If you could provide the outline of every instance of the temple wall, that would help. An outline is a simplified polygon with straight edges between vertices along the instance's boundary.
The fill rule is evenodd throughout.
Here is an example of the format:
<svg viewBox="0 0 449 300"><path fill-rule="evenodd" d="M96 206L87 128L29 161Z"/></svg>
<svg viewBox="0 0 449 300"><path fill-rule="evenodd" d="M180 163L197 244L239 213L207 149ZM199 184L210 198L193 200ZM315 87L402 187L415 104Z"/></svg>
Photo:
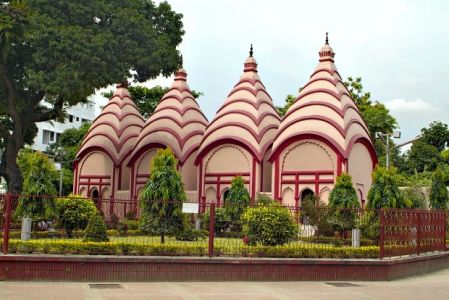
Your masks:
<svg viewBox="0 0 449 300"><path fill-rule="evenodd" d="M372 160L370 154L368 150L364 145L360 143L355 143L351 151L350 155L348 159L348 173L352 176L352 180L358 196L360 202L363 198L363 200L367 201L367 195L370 187L372 183L372 179L371 174L373 170L373 165Z"/></svg>

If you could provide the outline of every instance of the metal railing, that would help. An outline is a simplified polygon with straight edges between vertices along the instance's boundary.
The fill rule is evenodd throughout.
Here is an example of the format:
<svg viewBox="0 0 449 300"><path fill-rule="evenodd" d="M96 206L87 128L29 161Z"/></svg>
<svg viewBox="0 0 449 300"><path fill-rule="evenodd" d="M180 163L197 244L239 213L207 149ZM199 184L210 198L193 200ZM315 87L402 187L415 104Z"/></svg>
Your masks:
<svg viewBox="0 0 449 300"><path fill-rule="evenodd" d="M212 203L204 204L199 208L201 214L185 214L149 216L143 212L135 199L93 199L94 204L102 216L107 226L108 241L91 243L85 239L87 220L80 218L70 224L64 223L61 211L51 220L35 220L30 240L22 242L20 234L21 220L14 216L19 197L31 197L36 200L52 199L58 197L0 194L2 253L118 254L131 255L179 255L279 257L371 257L384 258L446 250L447 211L402 209L392 210L336 209L321 206L304 208L275 205L266 205L263 213L268 216L279 214L288 222L276 224L276 217L270 221L266 218L252 220L249 216L262 206L254 205L239 205L219 207ZM285 224L289 224L291 232L286 232ZM180 206L179 202L174 201L168 204Z"/></svg>

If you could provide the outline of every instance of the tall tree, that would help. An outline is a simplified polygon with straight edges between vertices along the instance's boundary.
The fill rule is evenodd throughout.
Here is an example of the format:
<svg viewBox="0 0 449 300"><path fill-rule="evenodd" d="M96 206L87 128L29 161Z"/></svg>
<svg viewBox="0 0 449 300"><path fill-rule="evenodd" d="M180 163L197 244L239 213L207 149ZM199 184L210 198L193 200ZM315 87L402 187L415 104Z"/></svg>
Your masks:
<svg viewBox="0 0 449 300"><path fill-rule="evenodd" d="M170 87L163 87L158 85L154 87L149 88L142 86L129 86L128 89L130 93L137 108L142 115L145 119L149 117L154 111L159 102L165 94L169 91ZM191 92L193 97L197 100L204 93L193 90ZM108 98L112 97L113 93L112 91L105 93L102 95Z"/></svg>
<svg viewBox="0 0 449 300"><path fill-rule="evenodd" d="M0 138L4 149L0 165L0 175L7 179L9 192L19 193L22 189L23 178L17 165L16 158L19 151L26 143L31 143L36 133L36 123L64 117L64 108L83 101L97 89L116 82L123 82L129 78L141 82L162 74L168 76L177 68L180 62L180 57L176 47L181 43L183 32L182 15L172 11L170 5L164 1L158 5L148 0L82 0L76 1L54 0L13 0L0 3ZM48 101L50 107L42 105L42 100Z"/></svg>
<svg viewBox="0 0 449 300"><path fill-rule="evenodd" d="M425 143L433 146L440 152L444 150L449 144L449 132L448 125L439 121L435 121L430 123L428 127L421 129L421 136L420 140Z"/></svg>

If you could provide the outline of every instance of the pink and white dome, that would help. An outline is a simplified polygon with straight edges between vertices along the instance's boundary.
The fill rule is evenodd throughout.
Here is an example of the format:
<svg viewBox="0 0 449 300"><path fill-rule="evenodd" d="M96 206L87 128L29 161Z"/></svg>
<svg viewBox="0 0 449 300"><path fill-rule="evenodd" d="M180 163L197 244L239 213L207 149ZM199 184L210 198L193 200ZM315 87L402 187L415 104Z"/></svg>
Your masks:
<svg viewBox="0 0 449 300"><path fill-rule="evenodd" d="M246 60L244 64L244 71L239 80L230 92L225 102L217 112L215 117L206 130L199 151L199 157L214 147L228 142L238 144L246 148L261 162L264 155L272 143L280 122L280 118L273 105L271 98L260 79L257 69L257 63L252 54L252 49L250 55Z"/></svg>
<svg viewBox="0 0 449 300"><path fill-rule="evenodd" d="M343 83L334 63L334 57L335 55L326 38L326 43L319 52L319 62L309 81L302 89L293 105L289 108L280 125L275 138L273 145L272 157L276 155L275 152L279 152L281 145L289 144L289 141L303 137L306 138L318 138L326 140L329 143L346 159L348 158L353 144L357 142L361 142L365 144L373 155L375 157L373 146L368 129L362 118L356 105L353 101L349 92Z"/></svg>
<svg viewBox="0 0 449 300"><path fill-rule="evenodd" d="M163 96L154 112L145 123L136 142L132 157L134 158L145 152L150 146L161 147L170 147L181 164L198 148L208 122L194 98L187 83L187 74L185 70L181 68L176 72L174 81L168 92Z"/></svg>
<svg viewBox="0 0 449 300"><path fill-rule="evenodd" d="M133 102L131 97L127 88L127 84L118 84L115 91L107 104L102 110L99 116L93 122L76 156L81 157L86 153L92 150L100 150L108 154L116 165L120 164L130 153L134 147L135 142L141 130L144 123L144 119Z"/></svg>

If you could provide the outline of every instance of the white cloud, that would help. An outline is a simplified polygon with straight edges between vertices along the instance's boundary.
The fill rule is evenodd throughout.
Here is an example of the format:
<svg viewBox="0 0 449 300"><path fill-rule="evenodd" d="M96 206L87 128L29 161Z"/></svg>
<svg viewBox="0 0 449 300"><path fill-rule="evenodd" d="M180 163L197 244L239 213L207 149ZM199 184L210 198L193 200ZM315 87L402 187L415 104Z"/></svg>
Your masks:
<svg viewBox="0 0 449 300"><path fill-rule="evenodd" d="M395 112L434 112L438 111L438 109L432 105L432 104L421 99L410 100L402 99L393 99L393 100L386 102L385 103L386 106L390 111Z"/></svg>

